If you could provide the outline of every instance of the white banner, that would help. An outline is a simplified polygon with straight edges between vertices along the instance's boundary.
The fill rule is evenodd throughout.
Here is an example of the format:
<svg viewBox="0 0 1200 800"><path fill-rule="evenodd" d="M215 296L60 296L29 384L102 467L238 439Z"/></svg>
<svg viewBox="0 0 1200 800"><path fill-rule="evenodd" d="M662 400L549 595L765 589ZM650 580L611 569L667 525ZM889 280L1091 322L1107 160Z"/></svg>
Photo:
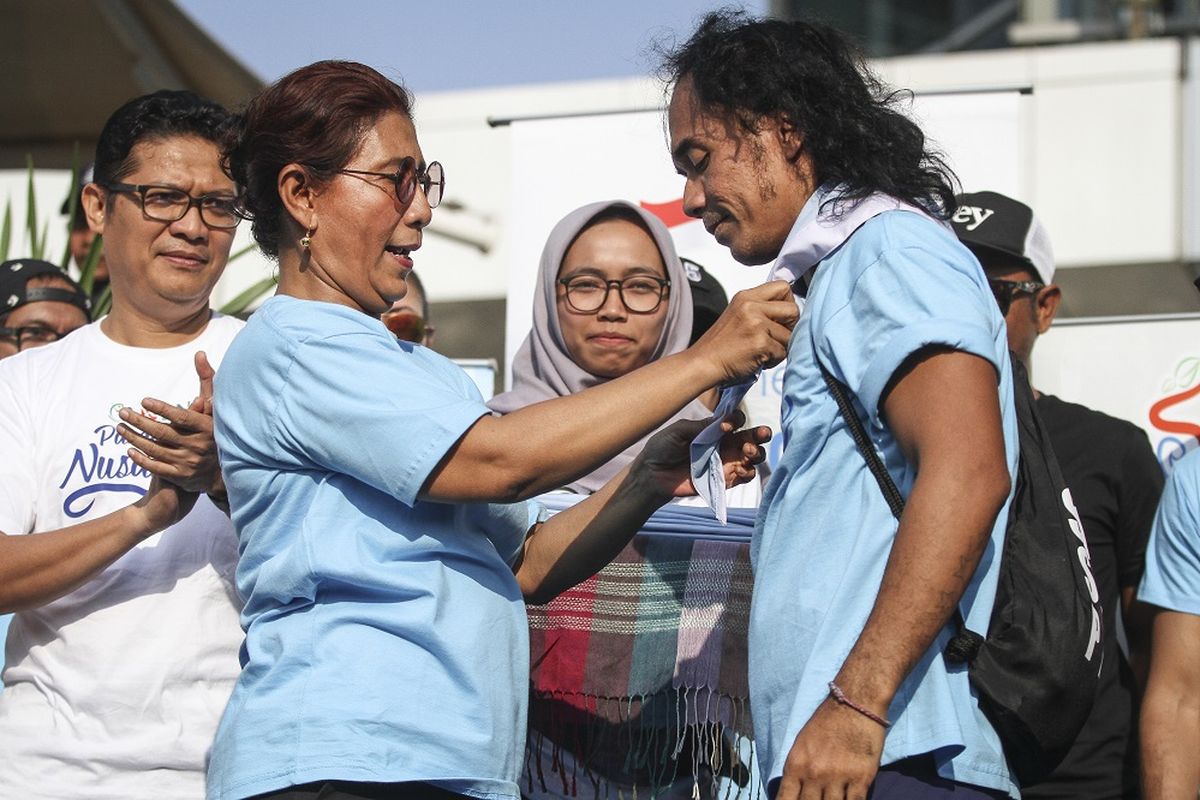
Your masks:
<svg viewBox="0 0 1200 800"><path fill-rule="evenodd" d="M1200 314L1174 317L1060 321L1039 339L1033 354L1033 384L1040 390L1132 422L1145 429L1165 472L1173 465L1186 452L1196 448L1200 434Z"/></svg>
<svg viewBox="0 0 1200 800"><path fill-rule="evenodd" d="M607 199L621 199L640 204L658 214L672 231L679 254L702 264L721 282L729 294L762 283L769 266L748 267L737 264L697 221L683 217L681 204L682 182L671 162L663 111L649 111L520 121L513 123L512 263L509 270L506 327L506 385L510 385L512 357L529 332L537 268L545 240L556 223L576 207ZM1019 197L1020 95L1016 92L984 92L916 97L911 112L945 155L966 190L992 189ZM746 398L752 421L777 430L782 377L779 369L765 376Z"/></svg>

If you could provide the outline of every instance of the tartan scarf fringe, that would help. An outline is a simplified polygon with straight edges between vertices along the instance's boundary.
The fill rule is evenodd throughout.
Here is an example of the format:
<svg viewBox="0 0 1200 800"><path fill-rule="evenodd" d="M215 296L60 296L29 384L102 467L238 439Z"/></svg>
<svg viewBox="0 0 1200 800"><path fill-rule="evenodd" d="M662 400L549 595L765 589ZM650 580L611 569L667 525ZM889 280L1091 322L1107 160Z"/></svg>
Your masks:
<svg viewBox="0 0 1200 800"><path fill-rule="evenodd" d="M682 688L629 697L605 697L574 692L531 692L530 723L522 781L530 798L558 797L597 800L732 800L759 797L758 777L751 765L752 742L748 699L721 694L707 688Z"/></svg>

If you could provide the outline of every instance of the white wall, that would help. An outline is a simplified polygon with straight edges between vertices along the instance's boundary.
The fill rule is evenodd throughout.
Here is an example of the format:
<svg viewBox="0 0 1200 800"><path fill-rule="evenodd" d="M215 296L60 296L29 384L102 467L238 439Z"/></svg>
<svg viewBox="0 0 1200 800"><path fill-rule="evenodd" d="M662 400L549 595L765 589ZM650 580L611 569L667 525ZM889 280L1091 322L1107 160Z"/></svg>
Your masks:
<svg viewBox="0 0 1200 800"><path fill-rule="evenodd" d="M1040 390L1129 421L1145 430L1164 470L1169 470L1179 458L1197 447L1200 432L1200 352L1200 314L1114 320L1060 320L1039 340L1033 352L1032 383Z"/></svg>
<svg viewBox="0 0 1200 800"><path fill-rule="evenodd" d="M1050 232L1059 266L1170 262L1183 256L1182 207L1185 191L1194 191L1194 181L1182 170L1182 46L1177 39L1157 39L890 59L876 64L882 76L891 83L921 92L1004 86L1029 87L1027 125L1022 142L1025 200L1037 211Z"/></svg>
<svg viewBox="0 0 1200 800"><path fill-rule="evenodd" d="M434 302L506 297L512 253L511 226L514 210L510 208L512 194L511 129L507 126L490 127L488 120L657 108L664 102L661 87L650 79L622 79L419 95L415 112L419 137L426 160L440 159L447 169L447 191L443 206L436 210L422 250L416 254L415 266ZM608 159L619 159L621 153L582 151L573 167L581 182L604 169ZM489 246L488 252L439 236L440 231L457 232L474 230ZM452 208L457 202L466 207L462 212Z"/></svg>

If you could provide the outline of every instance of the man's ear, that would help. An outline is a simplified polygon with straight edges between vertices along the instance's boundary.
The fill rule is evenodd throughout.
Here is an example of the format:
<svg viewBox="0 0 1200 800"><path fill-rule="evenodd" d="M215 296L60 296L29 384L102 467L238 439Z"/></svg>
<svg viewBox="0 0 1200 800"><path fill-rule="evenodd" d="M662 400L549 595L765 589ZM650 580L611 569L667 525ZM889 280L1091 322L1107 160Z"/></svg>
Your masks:
<svg viewBox="0 0 1200 800"><path fill-rule="evenodd" d="M804 148L804 134L784 115L780 115L776 124L777 133L785 156L789 162L795 163L799 160Z"/></svg>
<svg viewBox="0 0 1200 800"><path fill-rule="evenodd" d="M109 210L109 202L111 198L109 192L95 183L86 183L82 189L80 201L89 227L94 233L103 234L107 214Z"/></svg>
<svg viewBox="0 0 1200 800"><path fill-rule="evenodd" d="M316 230L317 221L313 200L319 193L313 179L304 166L296 163L290 163L281 169L277 181L277 189L285 210L299 228L306 230Z"/></svg>
<svg viewBox="0 0 1200 800"><path fill-rule="evenodd" d="M1039 334L1044 334L1050 327L1056 315L1061 299L1061 289L1055 284L1050 284L1039 291L1035 299L1036 303L1036 312Z"/></svg>

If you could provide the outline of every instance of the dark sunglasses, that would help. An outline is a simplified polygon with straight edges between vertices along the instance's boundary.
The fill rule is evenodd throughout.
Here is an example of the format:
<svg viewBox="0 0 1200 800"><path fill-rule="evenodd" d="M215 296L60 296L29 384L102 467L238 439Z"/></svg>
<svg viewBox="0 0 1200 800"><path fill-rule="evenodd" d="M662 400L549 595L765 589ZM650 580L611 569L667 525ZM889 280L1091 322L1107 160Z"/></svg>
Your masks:
<svg viewBox="0 0 1200 800"><path fill-rule="evenodd" d="M435 328L427 323L421 316L410 311L386 312L382 317L382 321L391 333L399 340L422 344L434 333Z"/></svg>
<svg viewBox="0 0 1200 800"><path fill-rule="evenodd" d="M407 206L414 198L417 185L421 188L431 209L439 205L444 192L445 180L444 169L438 161L431 162L423 171L418 171L414 157L404 157L395 173L387 173L350 169L337 170L338 174L363 175L385 178L393 183L396 196L401 205Z"/></svg>
<svg viewBox="0 0 1200 800"><path fill-rule="evenodd" d="M999 306L1002 316L1007 314L1012 303L1016 297L1022 294L1035 295L1045 288L1045 284L1035 281L1013 281L998 279L989 279L988 283Z"/></svg>

